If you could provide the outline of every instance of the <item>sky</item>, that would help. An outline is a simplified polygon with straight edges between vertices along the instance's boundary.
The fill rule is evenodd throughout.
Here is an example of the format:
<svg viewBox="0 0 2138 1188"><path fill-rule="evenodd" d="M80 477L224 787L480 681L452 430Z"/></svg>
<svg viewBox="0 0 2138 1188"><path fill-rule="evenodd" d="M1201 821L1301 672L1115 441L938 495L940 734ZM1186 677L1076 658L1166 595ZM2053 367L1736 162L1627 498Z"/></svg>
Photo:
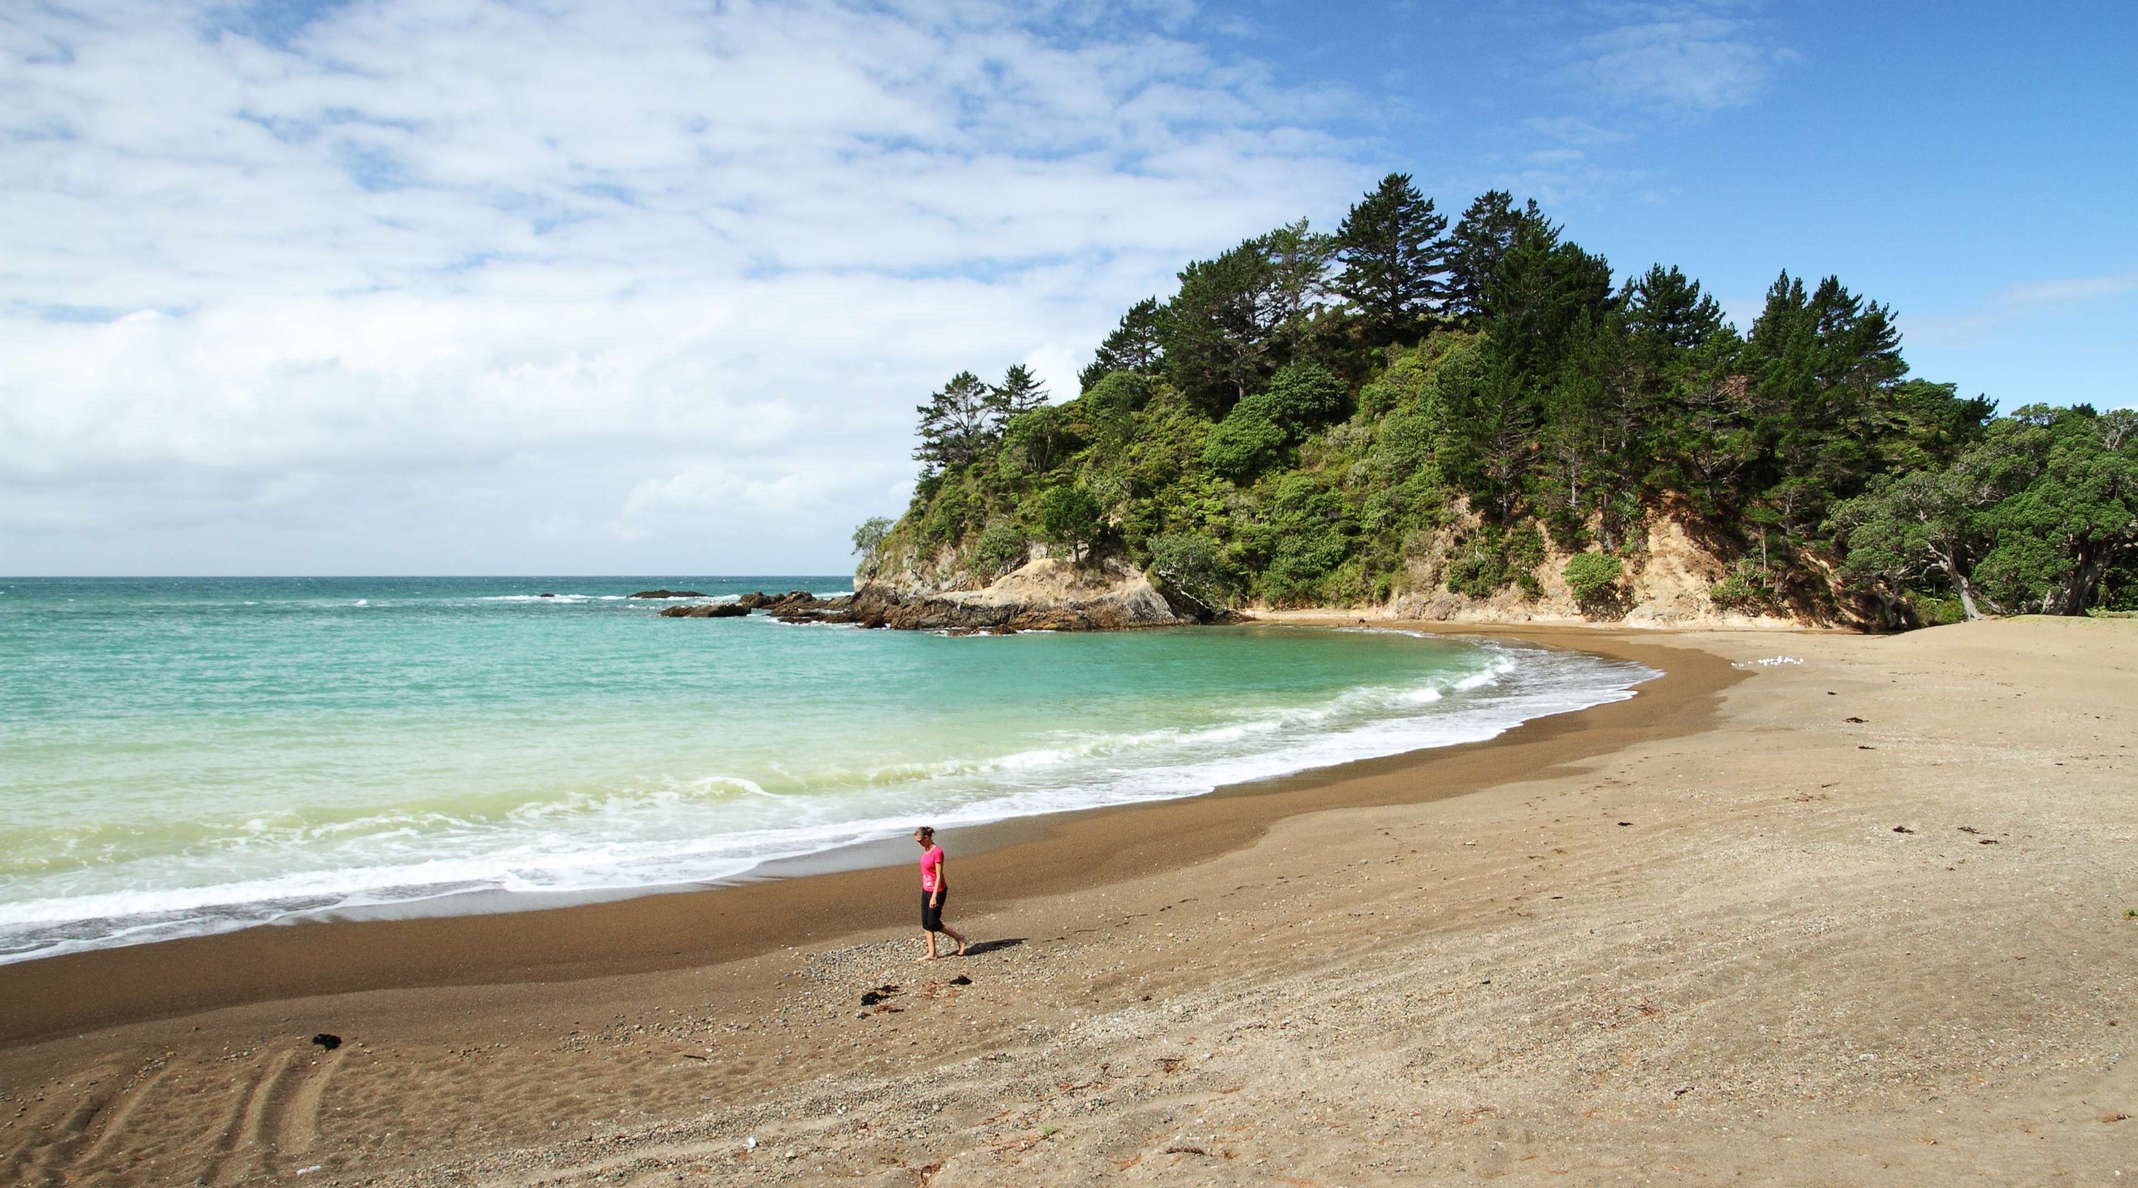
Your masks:
<svg viewBox="0 0 2138 1188"><path fill-rule="evenodd" d="M590 3L567 0L71 0L0 5L0 574L829 574L850 571L853 526L902 511L911 486L914 406L960 369L991 379L1022 362L1066 400L1097 342L1140 297L1171 295L1181 266L1301 216L1327 231L1387 172L1403 171L1450 216L1487 188L1533 198L1622 277L1658 262L1682 267L1748 327L1775 275L1828 276L1895 310L1914 374L1999 401L2138 405L2138 5L2122 0L2003 3L1415 0L1307 5L1146 0Z"/></svg>

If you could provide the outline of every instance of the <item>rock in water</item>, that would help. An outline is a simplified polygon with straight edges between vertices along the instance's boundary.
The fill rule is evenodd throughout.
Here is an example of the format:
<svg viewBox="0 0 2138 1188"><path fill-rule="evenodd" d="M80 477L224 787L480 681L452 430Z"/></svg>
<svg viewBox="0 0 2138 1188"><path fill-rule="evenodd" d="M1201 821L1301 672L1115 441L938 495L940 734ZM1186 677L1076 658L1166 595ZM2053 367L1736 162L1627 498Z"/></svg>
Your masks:
<svg viewBox="0 0 2138 1188"><path fill-rule="evenodd" d="M1026 563L982 589L943 589L916 572L899 574L865 584L851 599L850 622L879 619L892 628L999 632L1029 630L1080 631L1177 625L1197 620L1176 610L1143 572L1119 560L1081 565L1043 556Z"/></svg>

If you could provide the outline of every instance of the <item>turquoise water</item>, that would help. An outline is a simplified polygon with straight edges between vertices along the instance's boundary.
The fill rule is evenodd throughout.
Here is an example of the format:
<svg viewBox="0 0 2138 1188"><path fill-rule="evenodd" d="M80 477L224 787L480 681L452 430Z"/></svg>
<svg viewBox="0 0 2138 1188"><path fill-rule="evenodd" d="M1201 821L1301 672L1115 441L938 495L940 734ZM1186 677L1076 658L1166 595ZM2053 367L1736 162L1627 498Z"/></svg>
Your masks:
<svg viewBox="0 0 2138 1188"><path fill-rule="evenodd" d="M727 598L753 589L843 591L841 577L737 578L0 579L0 960L229 929L302 914L479 892L608 891L731 879L765 862L906 832L920 820L947 827L1058 810L1198 794L1214 786L1363 757L1484 738L1529 718L1625 697L1647 669L1559 653L1367 632L1242 628L965 638L740 619L666 619L632 591L668 586Z"/></svg>

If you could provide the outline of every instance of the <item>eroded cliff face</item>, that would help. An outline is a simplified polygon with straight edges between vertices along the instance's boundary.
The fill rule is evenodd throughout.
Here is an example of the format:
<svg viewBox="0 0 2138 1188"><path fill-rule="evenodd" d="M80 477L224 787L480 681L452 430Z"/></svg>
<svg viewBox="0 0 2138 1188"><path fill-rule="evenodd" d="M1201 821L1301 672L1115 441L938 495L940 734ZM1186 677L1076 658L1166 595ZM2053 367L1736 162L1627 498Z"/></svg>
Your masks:
<svg viewBox="0 0 2138 1188"><path fill-rule="evenodd" d="M863 620L880 619L882 625L896 628L987 630L1107 630L1180 625L1197 619L1173 606L1141 570L1115 557L1076 565L1063 559L1040 555L988 584L971 587L969 574L933 574L912 567L864 576L853 597L853 609Z"/></svg>
<svg viewBox="0 0 2138 1188"><path fill-rule="evenodd" d="M1824 584L1808 584L1757 609L1717 605L1714 588L1733 571L1722 550L1704 540L1691 520L1661 514L1649 520L1624 560L1626 571L1610 597L1585 603L1575 597L1563 574L1571 554L1547 543L1544 560L1530 572L1538 591L1533 595L1511 585L1486 599L1447 590L1445 581L1458 530L1443 530L1410 565L1411 585L1374 610L1387 617L1412 620L1490 623L1520 622L1614 624L1640 628L1705 627L1785 629L1809 626L1860 628L1868 625L1864 609L1848 596L1831 573L1817 567Z"/></svg>
<svg viewBox="0 0 2138 1188"><path fill-rule="evenodd" d="M1484 598L1449 590L1451 571L1483 523L1460 504L1409 560L1404 582L1384 601L1374 605L1319 608L1393 619L1486 623L1580 623L1651 627L1866 627L1869 614L1826 568L1809 558L1810 577L1756 605L1718 603L1718 585L1732 575L1735 546L1705 537L1696 518L1663 511L1649 518L1631 544L1617 551L1625 572L1608 596L1584 601L1575 597L1563 573L1572 554L1546 541L1541 560L1523 576ZM985 630L1104 630L1236 620L1240 615L1199 605L1167 590L1117 553L1077 563L1047 555L1043 544L1027 542L1029 560L996 578L972 569L971 550L947 546L929 555L895 547L863 564L851 603L837 608L840 621L914 629ZM1251 614L1277 609L1253 604L1240 609Z"/></svg>

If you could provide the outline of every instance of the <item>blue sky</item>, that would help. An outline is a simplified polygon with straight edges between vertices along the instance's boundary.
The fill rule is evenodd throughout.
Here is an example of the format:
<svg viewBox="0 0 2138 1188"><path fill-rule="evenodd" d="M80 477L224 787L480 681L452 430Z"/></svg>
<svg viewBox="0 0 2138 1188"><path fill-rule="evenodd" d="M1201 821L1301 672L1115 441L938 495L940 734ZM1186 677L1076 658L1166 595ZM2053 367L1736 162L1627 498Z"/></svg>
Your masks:
<svg viewBox="0 0 2138 1188"><path fill-rule="evenodd" d="M1180 265L1301 215L1326 229L1386 171L1405 170L1452 215L1487 187L1532 197L1623 275L1659 261L1684 267L1747 323L1776 272L1828 275L1897 310L1914 372L2002 402L2138 404L2138 148L2138 4L1920 5L1663 0L1655 3L990 3L536 4L459 0L240 5L128 0L72 5L28 1L0 14L0 573L756 573L845 570L850 526L904 505L913 405L953 372L1030 364L1062 395L1121 309L1170 285Z"/></svg>

